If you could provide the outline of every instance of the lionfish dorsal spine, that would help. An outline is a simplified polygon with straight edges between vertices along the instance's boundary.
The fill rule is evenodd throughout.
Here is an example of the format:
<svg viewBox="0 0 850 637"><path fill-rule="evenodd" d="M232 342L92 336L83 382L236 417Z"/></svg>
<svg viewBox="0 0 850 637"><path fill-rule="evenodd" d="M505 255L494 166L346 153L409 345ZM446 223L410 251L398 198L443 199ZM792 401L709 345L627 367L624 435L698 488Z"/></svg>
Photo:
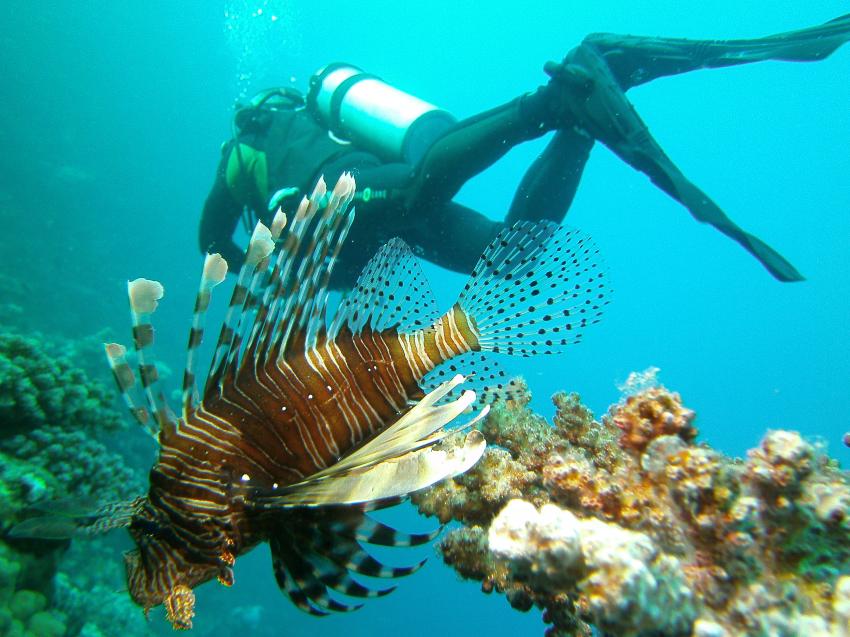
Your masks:
<svg viewBox="0 0 850 637"><path fill-rule="evenodd" d="M329 200L325 201L327 192L324 188L321 193L321 200L314 203L324 205L321 216L314 221L314 229L309 241L305 247L293 283L290 300L283 315L286 323L286 328L283 335L281 351L285 351L293 335L299 335L299 345L308 348L308 319L318 300L319 292L319 281L323 274L332 270L333 263L326 263L329 251L334 244L340 244L345 238L337 233L344 218L351 215L350 211L345 215L351 196L344 202L339 198L341 193L347 194L348 183L353 197L353 181L349 175L343 174L330 196Z"/></svg>
<svg viewBox="0 0 850 637"><path fill-rule="evenodd" d="M126 348L114 343L106 344L105 351L115 379L126 405L145 431L157 439L160 431L165 427L176 425L174 415L167 406L163 394L158 391L158 369L153 359L147 359L154 343L154 331L150 318L164 294L163 286L159 282L141 278L128 282L128 294L131 312L133 341L138 363L138 371L146 407L139 407L131 393L135 382L135 378L126 359Z"/></svg>
<svg viewBox="0 0 850 637"><path fill-rule="evenodd" d="M201 278L194 308L192 325L190 329L187 347L187 357L183 380L182 393L182 403L183 419L187 417L189 412L195 408L198 392L195 371L195 360L197 351L203 341L206 314L211 300L212 290L225 279L227 271L227 264L220 254L206 254Z"/></svg>
<svg viewBox="0 0 850 637"><path fill-rule="evenodd" d="M286 259L286 255L294 249L297 239L293 229L298 226L298 212L295 216L296 220L292 227L282 239L281 235L289 219L282 210L278 210L273 220L271 227L272 236L277 246L277 255L269 279L269 283L264 291L256 320L246 348L246 356L254 361L255 365L261 365L265 360L272 330L279 313L284 290L283 282L288 275L288 270L291 266L290 260ZM299 211L309 205L305 196L299 207Z"/></svg>
<svg viewBox="0 0 850 637"><path fill-rule="evenodd" d="M222 380L229 364L238 352L241 345L239 334L243 316L250 301L254 276L260 264L267 264L266 260L274 246L270 230L260 222L256 227L249 242L245 260L239 272L220 333L209 371L205 388L205 392L218 388L220 394Z"/></svg>
<svg viewBox="0 0 850 637"><path fill-rule="evenodd" d="M132 394L136 382L134 373L126 358L126 349L123 345L116 343L105 343L104 348L112 373L120 394L129 412L146 433L156 440L158 436L158 430L151 418L151 414L147 408L139 404Z"/></svg>
<svg viewBox="0 0 850 637"><path fill-rule="evenodd" d="M296 263L295 255L299 254L306 229L318 208L320 200L326 192L324 180L320 178L312 194L302 198L288 231L281 240L271 282L267 292L269 299L269 310L263 317L263 324L258 326L258 338L254 358L255 366L263 365L270 357L275 361L285 346L285 337L279 332L286 323L286 318L291 311L293 300L293 269Z"/></svg>
<svg viewBox="0 0 850 637"><path fill-rule="evenodd" d="M256 360L258 346L262 340L263 328L272 308L272 303L279 285L278 279L282 262L281 251L279 249L258 304L256 317L245 346L245 355L246 359ZM286 227L287 217L282 209L278 209L269 228L272 240L278 245L282 231Z"/></svg>

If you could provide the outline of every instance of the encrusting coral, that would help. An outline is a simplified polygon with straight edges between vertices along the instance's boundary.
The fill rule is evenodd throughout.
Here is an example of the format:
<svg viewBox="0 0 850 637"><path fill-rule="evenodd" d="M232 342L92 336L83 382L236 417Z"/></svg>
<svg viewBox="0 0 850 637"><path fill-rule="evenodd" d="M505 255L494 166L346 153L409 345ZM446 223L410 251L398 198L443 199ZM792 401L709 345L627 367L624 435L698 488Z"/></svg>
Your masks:
<svg viewBox="0 0 850 637"><path fill-rule="evenodd" d="M551 635L592 635L594 627L603 634L621 637L701 637L825 635L850 635L850 479L822 449L790 431L770 431L745 460L731 458L695 441L694 412L683 406L680 396L641 377L641 384L597 422L576 395L556 394L554 427L528 409L528 398L496 406L482 427L491 445L474 469L413 497L421 512L465 524L449 532L438 546L444 560L464 577L482 581L482 590L504 592L515 609L542 608Z"/></svg>

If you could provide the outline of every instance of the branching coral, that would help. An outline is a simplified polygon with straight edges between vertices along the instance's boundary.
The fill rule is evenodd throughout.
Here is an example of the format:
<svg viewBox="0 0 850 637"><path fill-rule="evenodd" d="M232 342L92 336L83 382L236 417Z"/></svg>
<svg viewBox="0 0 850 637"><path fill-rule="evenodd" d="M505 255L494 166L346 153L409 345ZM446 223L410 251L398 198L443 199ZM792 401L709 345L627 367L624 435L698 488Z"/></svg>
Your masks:
<svg viewBox="0 0 850 637"><path fill-rule="evenodd" d="M517 609L542 608L552 635L590 635L592 625L610 635L639 637L692 635L698 637L849 634L850 577L850 480L822 450L789 431L770 431L744 462L695 443L694 413L682 405L679 395L654 385L641 387L609 410L602 422L595 422L575 395L558 394L554 399L558 410L552 427L529 411L523 401L497 406L482 428L493 445L473 471L414 497L421 511L470 525L450 532L438 546L444 559L464 577L480 580L484 591L500 591Z"/></svg>

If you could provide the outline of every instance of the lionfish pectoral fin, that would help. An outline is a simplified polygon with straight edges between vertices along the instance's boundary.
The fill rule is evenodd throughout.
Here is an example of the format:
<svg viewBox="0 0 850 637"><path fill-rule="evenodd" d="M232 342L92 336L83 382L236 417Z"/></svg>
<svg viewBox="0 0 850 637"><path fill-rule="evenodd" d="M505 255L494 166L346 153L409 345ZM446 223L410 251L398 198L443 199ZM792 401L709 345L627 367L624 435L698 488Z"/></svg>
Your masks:
<svg viewBox="0 0 850 637"><path fill-rule="evenodd" d="M306 506L321 506L339 504L361 504L405 495L468 470L482 455L486 446L483 436L477 430L469 431L462 445L446 450L432 448L435 444L455 431L470 427L487 414L486 407L471 421L462 427L449 430L444 429L475 400L474 392L466 391L456 400L446 404L434 405L464 379L458 376L428 394L395 423L364 445L335 464L303 481L286 487L280 491L257 492L252 503L259 508Z"/></svg>
<svg viewBox="0 0 850 637"><path fill-rule="evenodd" d="M416 403L400 418L361 447L352 452L330 467L309 477L310 482L332 475L339 475L347 471L360 470L383 461L399 457L417 449L434 444L453 431L471 426L488 412L484 411L461 428L446 429L446 426L465 411L476 399L473 391L465 391L455 400L446 403L443 399L464 382L464 377L458 374L450 380L440 384Z"/></svg>
<svg viewBox="0 0 850 637"><path fill-rule="evenodd" d="M332 597L333 592L356 598L365 599L385 596L395 590L395 586L373 588L355 580L353 573L378 578L399 578L413 573L424 565L425 559L408 566L387 566L367 552L362 543L390 546L410 546L409 539L431 539L433 534L406 535L373 520L358 507L340 506L333 507L305 508L281 512L280 523L271 535L270 542L274 573L281 590L302 610L314 615L327 615L328 611L345 612L356 610L363 605L345 603Z"/></svg>
<svg viewBox="0 0 850 637"><path fill-rule="evenodd" d="M462 445L448 450L428 448L413 451L403 456L384 461L363 470L350 472L337 476L330 476L318 481L304 484L279 498L280 506L316 506L360 503L407 494L429 486L442 480L465 472L479 460L485 449L486 443L482 434L477 429L468 433Z"/></svg>
<svg viewBox="0 0 850 637"><path fill-rule="evenodd" d="M50 540L61 540L86 535L95 535L107 532L113 529L129 526L133 515L145 499L141 497L129 501L112 503L97 507L93 505L90 498L70 498L37 504L32 508L48 514L36 516L25 520L10 529L8 536L14 538L24 538Z"/></svg>

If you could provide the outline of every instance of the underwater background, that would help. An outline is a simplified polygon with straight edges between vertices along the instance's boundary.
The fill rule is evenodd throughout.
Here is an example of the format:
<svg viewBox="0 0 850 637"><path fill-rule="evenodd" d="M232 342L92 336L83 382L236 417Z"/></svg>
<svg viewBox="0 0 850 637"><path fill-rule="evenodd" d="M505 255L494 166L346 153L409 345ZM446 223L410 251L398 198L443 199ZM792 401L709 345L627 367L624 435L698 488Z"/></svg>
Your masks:
<svg viewBox="0 0 850 637"><path fill-rule="evenodd" d="M229 138L234 102L270 85L304 87L314 70L331 61L348 61L464 118L544 84L543 62L560 58L587 34L596 31L697 38L748 38L815 25L850 11L850 3L834 1L743 3L734 0L528 3L431 0L427 3L313 1L41 2L10 0L2 8L0 115L0 318L3 328L31 335L50 352L71 342L125 339L127 324L125 281L142 276L162 281L167 291L156 317L158 355L173 371L182 369L186 336L202 261L196 239L200 209L213 180L221 143ZM593 235L607 263L615 291L605 319L563 356L504 360L504 368L526 377L537 412L552 416L551 395L558 390L577 391L598 417L621 396L618 387L631 372L657 366L661 380L695 410L701 439L730 455L742 455L770 428L788 428L822 440L844 465L850 458L840 439L850 426L850 49L847 45L824 61L810 64L767 62L660 79L629 91L630 98L670 157L736 221L785 255L808 279L800 284L779 284L738 245L703 224L597 143L566 222ZM500 595L482 596L477 583L462 582L427 546L411 553L432 558L422 571L401 582L398 591L351 614L316 619L303 615L278 591L264 545L238 562L232 590L211 583L198 590L197 635L368 634L402 631L410 635L541 634L539 613L515 613ZM458 200L499 220L523 173L546 139L520 146L462 190ZM156 450L141 431L129 427L108 441L143 478ZM115 569L123 539L78 548L78 570ZM465 278L425 265L433 288L442 304L451 304ZM133 616L124 634L168 634L172 631L157 608L147 624ZM435 523L404 509L391 515L405 531L429 530ZM82 345L73 354L95 376L94 354ZM177 389L180 372L168 379Z"/></svg>

